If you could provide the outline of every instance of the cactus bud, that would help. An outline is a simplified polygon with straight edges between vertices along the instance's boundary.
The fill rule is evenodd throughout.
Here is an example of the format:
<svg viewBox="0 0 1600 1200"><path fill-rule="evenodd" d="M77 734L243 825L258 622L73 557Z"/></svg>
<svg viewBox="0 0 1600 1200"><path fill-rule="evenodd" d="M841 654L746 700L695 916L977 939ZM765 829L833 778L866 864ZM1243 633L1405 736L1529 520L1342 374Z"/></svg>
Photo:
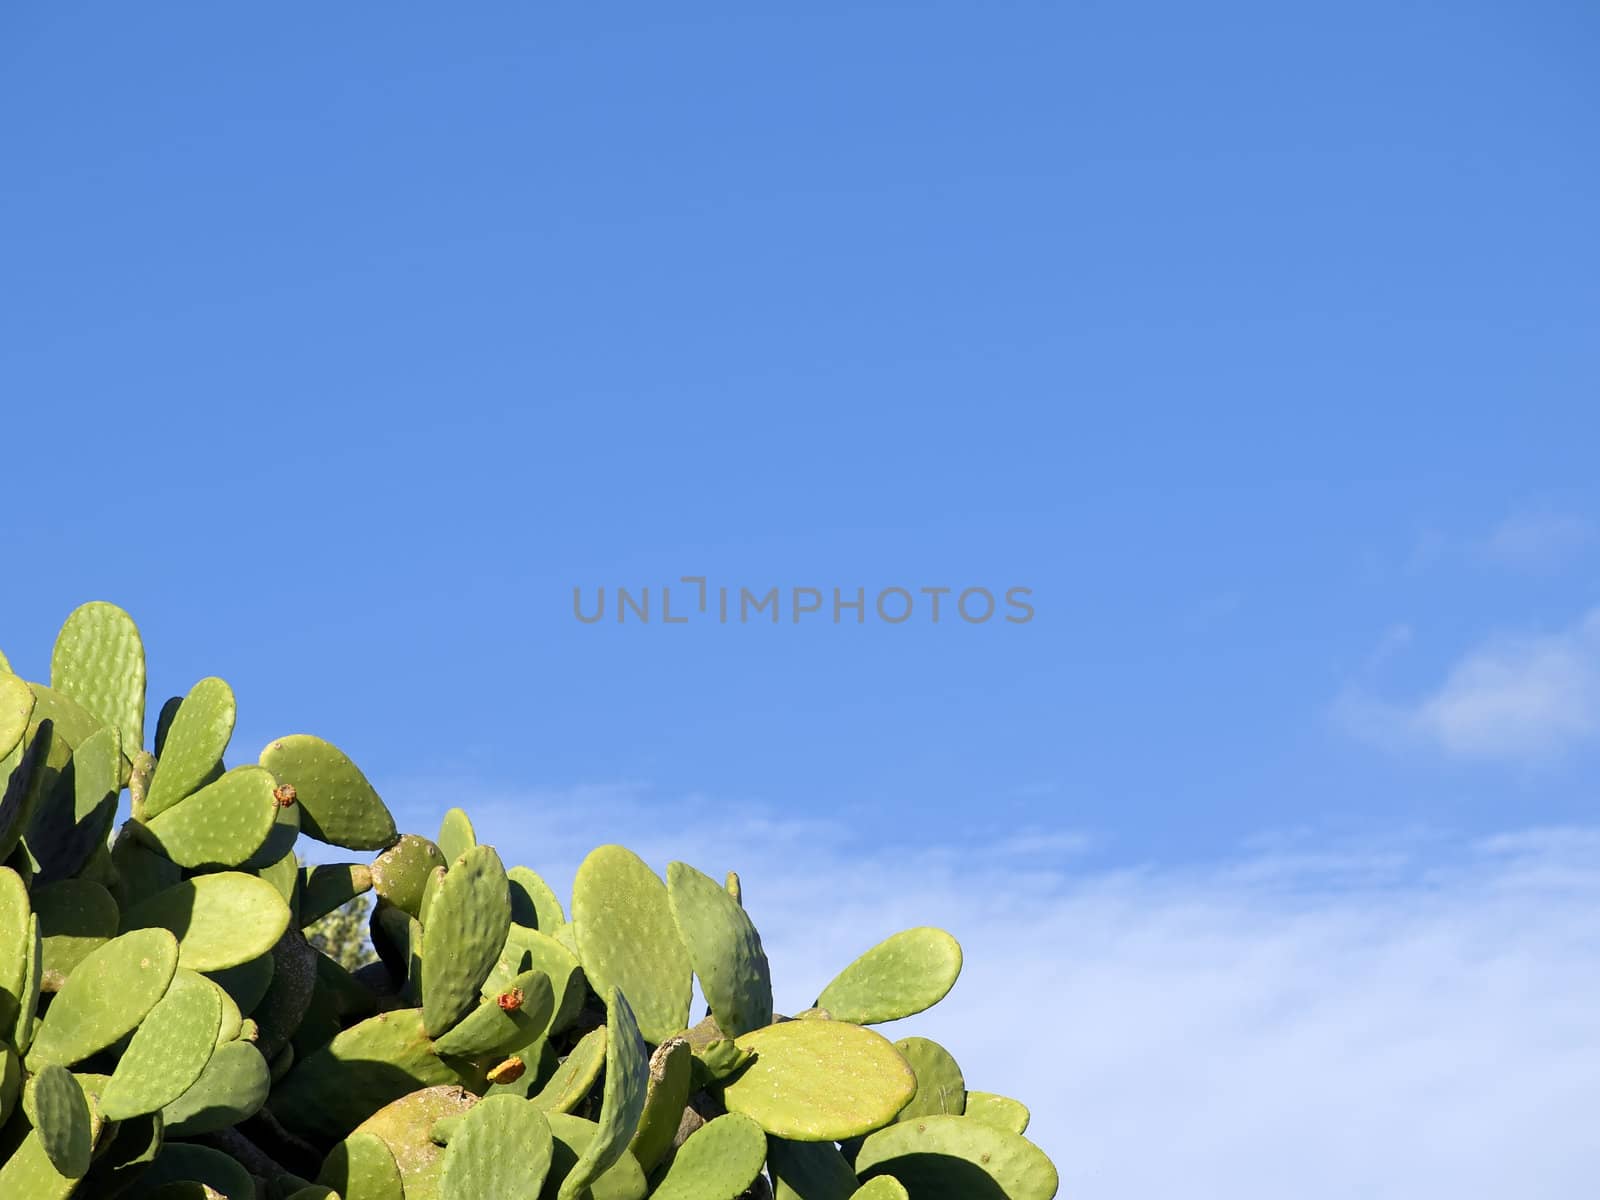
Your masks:
<svg viewBox="0 0 1600 1200"><path fill-rule="evenodd" d="M514 1012L521 1009L525 999L523 991L519 988L513 987L497 995L497 1003L500 1009L505 1012Z"/></svg>
<svg viewBox="0 0 1600 1200"><path fill-rule="evenodd" d="M520 1056L512 1055L486 1072L489 1083L500 1084L507 1084L512 1083L521 1078L527 1066Z"/></svg>

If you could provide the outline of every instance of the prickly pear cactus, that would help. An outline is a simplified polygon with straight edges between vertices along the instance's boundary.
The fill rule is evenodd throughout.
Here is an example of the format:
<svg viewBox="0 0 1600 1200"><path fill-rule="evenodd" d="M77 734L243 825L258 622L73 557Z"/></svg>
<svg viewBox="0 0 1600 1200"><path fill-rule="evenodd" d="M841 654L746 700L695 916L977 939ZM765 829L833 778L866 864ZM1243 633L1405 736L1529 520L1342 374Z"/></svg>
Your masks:
<svg viewBox="0 0 1600 1200"><path fill-rule="evenodd" d="M1058 1188L1056 1169L1026 1136L1029 1112L1018 1100L966 1088L966 1074L946 1048L921 1036L892 1041L871 1027L925 1011L952 989L963 965L960 945L941 929L907 929L866 950L793 1019L775 1013L774 977L734 873L724 883L682 862L660 874L621 846L602 846L583 863L567 906L532 868L504 864L459 808L444 812L436 839L400 832L376 789L343 751L316 736L289 733L229 769L236 700L226 681L210 677L163 705L147 741L144 642L126 612L99 601L71 614L54 646L49 685L22 680L0 656L0 1198L223 1197L232 1200L461 1200L509 1196L555 1200L893 1200L1051 1200ZM372 962L325 954L325 921L371 902ZM348 861L305 867L296 851L302 835L351 852ZM695 979L710 1011L695 1023L689 1008Z"/></svg>

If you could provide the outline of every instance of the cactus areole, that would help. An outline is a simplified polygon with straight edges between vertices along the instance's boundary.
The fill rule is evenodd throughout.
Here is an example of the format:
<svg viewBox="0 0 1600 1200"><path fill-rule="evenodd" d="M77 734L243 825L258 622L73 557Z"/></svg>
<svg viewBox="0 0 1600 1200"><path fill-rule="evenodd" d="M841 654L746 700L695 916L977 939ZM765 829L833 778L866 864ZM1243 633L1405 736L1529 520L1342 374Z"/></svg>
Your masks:
<svg viewBox="0 0 1600 1200"><path fill-rule="evenodd" d="M119 607L95 601L71 613L56 640L47 684L20 679L0 654L0 1188L4 1200L159 1196L275 1200L584 1200L907 1197L911 1200L1051 1200L1059 1186L1054 1165L1025 1135L1029 1112L1017 1099L965 1089L972 1073L926 1037L892 1042L872 1027L928 1010L957 983L963 954L949 933L925 927L895 932L845 967L819 996L787 996L796 1020L775 1013L772 972L738 882L673 862L662 875L622 846L601 846L582 862L567 906L532 868L504 863L459 808L444 812L435 838L401 833L376 789L343 751L313 735L289 733L230 769L236 698L226 682L210 676L161 706L146 747L146 663L139 629ZM312 944L319 924L370 900L372 960L351 970ZM302 867L300 838L349 851L349 861ZM689 1011L696 978L710 1010L696 1022Z"/></svg>

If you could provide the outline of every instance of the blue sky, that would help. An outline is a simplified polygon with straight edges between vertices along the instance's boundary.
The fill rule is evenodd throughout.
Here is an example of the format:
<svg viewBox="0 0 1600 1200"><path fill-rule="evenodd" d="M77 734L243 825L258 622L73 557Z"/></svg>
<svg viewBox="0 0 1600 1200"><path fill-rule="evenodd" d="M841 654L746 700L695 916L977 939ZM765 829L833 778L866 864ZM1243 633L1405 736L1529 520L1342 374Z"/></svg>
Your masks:
<svg viewBox="0 0 1600 1200"><path fill-rule="evenodd" d="M302 728L344 745L420 825L447 802L479 803L524 856L719 821L785 847L712 840L797 879L808 854L840 875L924 861L955 891L1025 877L1059 902L1033 906L1045 958L1069 972L1092 943L1083 896L1140 879L1129 930L1160 927L1181 959L1183 912L1215 912L1240 963L1284 962L1260 946L1287 903L1255 873L1313 908L1285 933L1326 978L1367 979L1437 903L1452 978L1479 979L1482 956L1522 963L1520 997L1574 984L1573 941L1525 946L1490 903L1534 855L1542 883L1519 912L1556 930L1586 919L1600 723L1600 384L1596 14L1583 4L1213 5L870 5L774 12L722 6L256 8L14 4L0 17L0 223L6 231L0 371L10 513L0 644L22 672L42 675L59 619L89 597L121 602L144 626L157 693L222 673L241 694L241 748ZM1030 623L579 624L572 589L662 587L690 574L738 588L1031 587ZM1057 986L1103 983L1105 1011L1185 978L1160 954L1155 975L1055 975ZM1479 1043L1522 1003L1496 992L1460 1037ZM974 912L968 958L1014 944ZM1308 984L1270 973L1238 1006ZM1109 1168L1079 1193L1139 1194ZM1593 1175L1575 1139L1544 1155ZM1089 1044L1062 1050L1064 1074L1091 1060ZM1353 958L1317 949L1331 927ZM1540 1080L1534 1049L1505 1051ZM1347 1069L1336 1037L1321 1066Z"/></svg>

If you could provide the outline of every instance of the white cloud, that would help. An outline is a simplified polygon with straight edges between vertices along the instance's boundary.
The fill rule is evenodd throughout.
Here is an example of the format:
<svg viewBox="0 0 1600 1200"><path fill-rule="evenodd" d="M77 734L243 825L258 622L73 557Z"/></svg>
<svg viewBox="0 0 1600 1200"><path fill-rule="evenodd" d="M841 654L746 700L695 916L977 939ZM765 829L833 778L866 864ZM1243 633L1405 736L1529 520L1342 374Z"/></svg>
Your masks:
<svg viewBox="0 0 1600 1200"><path fill-rule="evenodd" d="M1351 731L1381 744L1400 745L1421 740L1456 757L1476 759L1531 760L1553 757L1593 739L1600 730L1600 609L1593 610L1571 628L1555 634L1497 637L1470 651L1450 669L1440 686L1411 706L1378 700L1360 689L1349 689L1335 701L1334 714Z"/></svg>
<svg viewBox="0 0 1600 1200"><path fill-rule="evenodd" d="M1522 569L1547 569L1563 565L1587 549L1595 541L1595 530L1591 522L1573 515L1553 512L1531 512L1511 515L1495 525L1476 547L1478 558L1493 565Z"/></svg>
<svg viewBox="0 0 1600 1200"><path fill-rule="evenodd" d="M1017 1095L1034 1108L1033 1134L1062 1167L1062 1195L1087 1200L1146 1200L1153 1195L1320 1200L1427 1196L1564 1198L1585 1193L1600 1167L1592 1116L1600 1099L1600 832L1578 830L1523 831L1468 846L1422 843L1354 850L1301 837L1230 862L1188 868L1084 869L1076 836L1004 848L1005 835L969 846L885 847L830 821L756 813L701 797L669 799L639 785L470 799L480 834L566 890L579 858L595 842L629 843L658 867L679 856L713 873L737 867L772 957L780 1007L806 1006L836 969L879 937L912 924L937 923L955 931L968 952L964 977L944 1004L905 1026L945 1042L966 1065L970 1086Z"/></svg>

